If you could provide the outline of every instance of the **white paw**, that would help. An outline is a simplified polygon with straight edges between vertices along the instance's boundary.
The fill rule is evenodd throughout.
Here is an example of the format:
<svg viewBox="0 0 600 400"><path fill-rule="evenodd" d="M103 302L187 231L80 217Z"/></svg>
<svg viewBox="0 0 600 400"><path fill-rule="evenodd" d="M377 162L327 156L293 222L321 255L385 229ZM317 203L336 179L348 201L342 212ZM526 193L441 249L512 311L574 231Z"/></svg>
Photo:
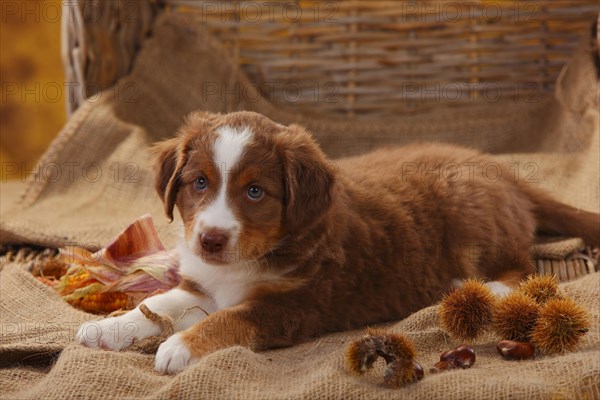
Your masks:
<svg viewBox="0 0 600 400"><path fill-rule="evenodd" d="M137 309L118 317L112 317L97 321L86 322L80 326L76 336L77 342L87 347L118 351L129 346L133 343L147 337L156 335L160 333L160 328L156 324L149 320Z"/></svg>
<svg viewBox="0 0 600 400"><path fill-rule="evenodd" d="M182 340L180 333L175 333L159 346L155 359L155 370L160 373L165 374L173 374L183 370L186 366L194 363L199 360L193 357L185 344Z"/></svg>

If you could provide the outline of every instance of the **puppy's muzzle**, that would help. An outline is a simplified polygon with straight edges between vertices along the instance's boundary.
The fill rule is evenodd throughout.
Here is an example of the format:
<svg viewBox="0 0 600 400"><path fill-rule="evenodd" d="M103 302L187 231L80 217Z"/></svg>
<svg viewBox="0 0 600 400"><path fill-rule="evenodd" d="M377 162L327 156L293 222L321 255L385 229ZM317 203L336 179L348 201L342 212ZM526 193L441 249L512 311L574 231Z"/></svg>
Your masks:
<svg viewBox="0 0 600 400"><path fill-rule="evenodd" d="M202 233L200 238L202 247L204 250L210 253L217 253L222 251L227 245L228 237L224 234L220 232L206 232Z"/></svg>

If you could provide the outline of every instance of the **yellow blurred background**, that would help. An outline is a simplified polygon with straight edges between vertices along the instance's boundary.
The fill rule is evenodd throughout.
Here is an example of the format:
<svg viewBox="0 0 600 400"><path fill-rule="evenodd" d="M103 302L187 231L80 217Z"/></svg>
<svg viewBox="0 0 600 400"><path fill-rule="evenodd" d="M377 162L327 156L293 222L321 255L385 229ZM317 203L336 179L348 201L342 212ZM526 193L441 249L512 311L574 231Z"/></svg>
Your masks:
<svg viewBox="0 0 600 400"><path fill-rule="evenodd" d="M0 0L1 13L0 30L0 74L2 97L0 104L0 163L2 167L0 177L3 182L7 180L21 179L24 173L35 169L36 162L66 121L66 90L64 74L61 58L61 32L60 13L62 0L36 0L14 1Z"/></svg>

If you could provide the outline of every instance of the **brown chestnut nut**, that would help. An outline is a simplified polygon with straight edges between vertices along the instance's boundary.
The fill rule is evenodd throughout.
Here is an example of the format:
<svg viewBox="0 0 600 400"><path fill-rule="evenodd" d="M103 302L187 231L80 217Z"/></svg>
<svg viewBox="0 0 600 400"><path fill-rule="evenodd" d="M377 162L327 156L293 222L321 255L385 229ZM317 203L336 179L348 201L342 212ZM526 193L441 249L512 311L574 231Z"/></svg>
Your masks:
<svg viewBox="0 0 600 400"><path fill-rule="evenodd" d="M431 373L436 373L447 370L460 368L464 369L469 368L475 363L475 353L471 347L463 345L454 349L443 352L440 356L440 361L435 364L430 370Z"/></svg>
<svg viewBox="0 0 600 400"><path fill-rule="evenodd" d="M445 361L452 365L455 368L470 368L475 362L476 357L473 349L465 345L463 345L453 349L445 352L440 355L440 361Z"/></svg>
<svg viewBox="0 0 600 400"><path fill-rule="evenodd" d="M454 369L455 367L454 365L446 361L439 361L431 368L430 369L430 373L436 373L444 371L450 369Z"/></svg>
<svg viewBox="0 0 600 400"><path fill-rule="evenodd" d="M398 388L423 379L424 375L423 369L419 363L413 360L412 362L404 360L396 360L389 363L384 374L384 382L390 386Z"/></svg>
<svg viewBox="0 0 600 400"><path fill-rule="evenodd" d="M532 344L525 342L520 342L509 340L501 340L497 345L497 351L503 358L511 360L521 360L530 359L534 357L535 348Z"/></svg>
<svg viewBox="0 0 600 400"><path fill-rule="evenodd" d="M413 364L413 368L415 379L415 380L419 381L419 380L423 379L424 375L424 371L422 367L418 362L414 361Z"/></svg>

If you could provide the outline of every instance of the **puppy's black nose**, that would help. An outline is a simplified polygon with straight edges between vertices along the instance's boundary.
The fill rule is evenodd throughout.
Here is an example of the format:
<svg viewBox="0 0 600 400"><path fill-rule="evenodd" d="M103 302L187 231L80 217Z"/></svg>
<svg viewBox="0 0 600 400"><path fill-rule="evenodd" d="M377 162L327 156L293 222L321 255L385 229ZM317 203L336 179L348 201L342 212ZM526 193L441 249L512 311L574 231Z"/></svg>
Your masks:
<svg viewBox="0 0 600 400"><path fill-rule="evenodd" d="M201 241L203 249L211 253L215 253L221 251L225 246L227 242L228 238L224 234L218 233L203 233L201 236Z"/></svg>

